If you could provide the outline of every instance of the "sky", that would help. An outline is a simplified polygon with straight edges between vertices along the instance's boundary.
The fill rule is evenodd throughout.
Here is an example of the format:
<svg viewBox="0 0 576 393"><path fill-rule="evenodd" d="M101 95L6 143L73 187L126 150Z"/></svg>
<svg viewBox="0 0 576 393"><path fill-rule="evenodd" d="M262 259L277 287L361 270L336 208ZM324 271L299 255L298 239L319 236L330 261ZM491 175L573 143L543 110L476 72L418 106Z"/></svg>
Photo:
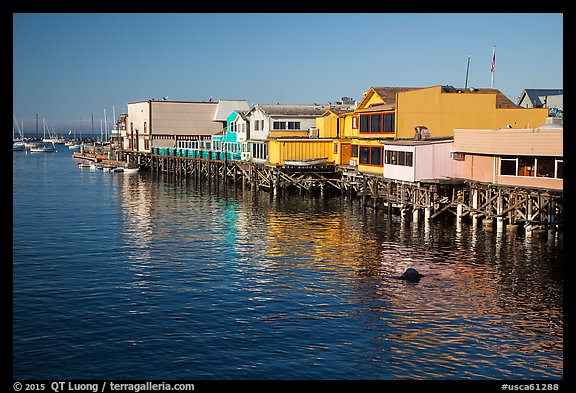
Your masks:
<svg viewBox="0 0 576 393"><path fill-rule="evenodd" d="M98 13L14 13L13 18L13 112L19 123L23 121L25 133L36 133L36 113L41 134L44 121L63 135L71 129L99 133L105 110L107 118L127 111L127 103L164 97L175 101L246 100L250 104L326 104L348 96L359 101L370 87L426 87L440 85L465 86L469 58L468 87L490 88L492 52L495 44L494 86L514 101L526 88L563 88L563 14L559 13L391 13L246 13L242 14Z"/></svg>

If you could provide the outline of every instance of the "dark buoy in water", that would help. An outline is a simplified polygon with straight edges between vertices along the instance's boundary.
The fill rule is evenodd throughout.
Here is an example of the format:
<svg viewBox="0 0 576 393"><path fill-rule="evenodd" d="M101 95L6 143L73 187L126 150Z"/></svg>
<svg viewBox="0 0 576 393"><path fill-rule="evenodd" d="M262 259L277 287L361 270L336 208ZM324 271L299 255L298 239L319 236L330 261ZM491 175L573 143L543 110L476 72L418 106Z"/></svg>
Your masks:
<svg viewBox="0 0 576 393"><path fill-rule="evenodd" d="M399 278L400 279L405 280L408 282L418 283L423 276L424 278L424 275L419 273L416 269L412 268L408 268Z"/></svg>

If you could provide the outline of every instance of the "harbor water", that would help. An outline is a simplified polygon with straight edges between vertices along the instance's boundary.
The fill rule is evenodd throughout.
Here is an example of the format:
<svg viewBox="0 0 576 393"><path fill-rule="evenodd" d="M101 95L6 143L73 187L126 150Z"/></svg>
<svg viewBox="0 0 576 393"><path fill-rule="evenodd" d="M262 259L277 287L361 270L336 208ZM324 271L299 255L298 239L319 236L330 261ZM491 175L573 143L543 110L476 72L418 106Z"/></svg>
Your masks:
<svg viewBox="0 0 576 393"><path fill-rule="evenodd" d="M321 380L326 379L417 380L559 380L563 378L563 249L558 239L485 230L444 217L427 224L361 208L355 198L292 193L276 197L230 185L226 188L145 172L133 174L111 173L78 168L67 147L60 145L56 153L13 152L13 378L20 380L45 379L246 380ZM418 284L396 278L410 266L425 275Z"/></svg>

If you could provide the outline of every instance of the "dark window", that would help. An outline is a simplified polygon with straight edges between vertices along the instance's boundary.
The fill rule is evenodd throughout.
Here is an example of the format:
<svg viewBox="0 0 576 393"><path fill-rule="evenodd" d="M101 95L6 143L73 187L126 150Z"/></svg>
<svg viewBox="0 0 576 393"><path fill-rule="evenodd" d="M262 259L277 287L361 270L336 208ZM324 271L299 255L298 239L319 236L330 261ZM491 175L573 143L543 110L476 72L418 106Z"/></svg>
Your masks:
<svg viewBox="0 0 576 393"><path fill-rule="evenodd" d="M360 115L360 132L370 132L369 128L370 116L371 115Z"/></svg>
<svg viewBox="0 0 576 393"><path fill-rule="evenodd" d="M398 165L400 165L405 166L405 162L406 152L404 151L398 151Z"/></svg>
<svg viewBox="0 0 576 393"><path fill-rule="evenodd" d="M516 174L516 159L501 159L500 164L500 175L506 175L515 176Z"/></svg>
<svg viewBox="0 0 576 393"><path fill-rule="evenodd" d="M558 160L556 161L557 167L556 174L556 178L563 179L563 160Z"/></svg>
<svg viewBox="0 0 576 393"><path fill-rule="evenodd" d="M288 122L288 129L300 129L300 122Z"/></svg>
<svg viewBox="0 0 576 393"><path fill-rule="evenodd" d="M362 164L369 164L369 159L370 151L369 147L360 147L360 151L359 162Z"/></svg>
<svg viewBox="0 0 576 393"><path fill-rule="evenodd" d="M351 150L351 157L358 157L358 145L352 145Z"/></svg>
<svg viewBox="0 0 576 393"><path fill-rule="evenodd" d="M413 165L413 152L406 152L406 164L404 165L412 167Z"/></svg>
<svg viewBox="0 0 576 393"><path fill-rule="evenodd" d="M546 177L553 178L555 170L555 159L548 157L538 157L537 161L537 165L536 176L539 177Z"/></svg>
<svg viewBox="0 0 576 393"><path fill-rule="evenodd" d="M384 114L384 127L383 131L386 132L394 132L394 120L395 116L393 112L392 114Z"/></svg>
<svg viewBox="0 0 576 393"><path fill-rule="evenodd" d="M535 161L534 157L519 157L518 160L518 176L530 176L528 177L534 176L535 162Z"/></svg>
<svg viewBox="0 0 576 393"><path fill-rule="evenodd" d="M273 123L273 129L275 130L286 129L286 122L282 122L276 121L274 122Z"/></svg>
<svg viewBox="0 0 576 393"><path fill-rule="evenodd" d="M382 115L378 115L372 115L371 118L371 132L381 132L381 123Z"/></svg>
<svg viewBox="0 0 576 393"><path fill-rule="evenodd" d="M382 164L382 147L372 147L371 150L371 164L381 166Z"/></svg>

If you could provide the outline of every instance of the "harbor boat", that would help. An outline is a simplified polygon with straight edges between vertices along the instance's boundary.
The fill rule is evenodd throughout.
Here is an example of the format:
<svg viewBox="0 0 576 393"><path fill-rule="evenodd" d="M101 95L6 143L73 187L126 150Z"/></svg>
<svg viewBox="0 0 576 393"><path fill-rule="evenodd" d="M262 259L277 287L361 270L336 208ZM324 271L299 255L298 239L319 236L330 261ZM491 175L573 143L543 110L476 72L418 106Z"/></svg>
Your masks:
<svg viewBox="0 0 576 393"><path fill-rule="evenodd" d="M13 143L13 151L24 151L25 149L25 143L20 141L16 141L14 142Z"/></svg>
<svg viewBox="0 0 576 393"><path fill-rule="evenodd" d="M78 163L78 168L89 168L91 167L91 163L85 161L81 161L83 162Z"/></svg>
<svg viewBox="0 0 576 393"><path fill-rule="evenodd" d="M127 164L123 167L123 172L126 173L137 173L139 170L140 169L138 164L134 164L131 163Z"/></svg>
<svg viewBox="0 0 576 393"><path fill-rule="evenodd" d="M321 165L325 163L327 161L327 157L323 158L302 159L298 160L286 160L284 161L284 165L289 166L299 166L297 167L310 166Z"/></svg>
<svg viewBox="0 0 576 393"><path fill-rule="evenodd" d="M26 142L25 143L25 148L30 148L34 147L39 143L36 141L28 141Z"/></svg>
<svg viewBox="0 0 576 393"><path fill-rule="evenodd" d="M30 152L55 152L56 150L55 146L53 142L41 142L30 148Z"/></svg>

